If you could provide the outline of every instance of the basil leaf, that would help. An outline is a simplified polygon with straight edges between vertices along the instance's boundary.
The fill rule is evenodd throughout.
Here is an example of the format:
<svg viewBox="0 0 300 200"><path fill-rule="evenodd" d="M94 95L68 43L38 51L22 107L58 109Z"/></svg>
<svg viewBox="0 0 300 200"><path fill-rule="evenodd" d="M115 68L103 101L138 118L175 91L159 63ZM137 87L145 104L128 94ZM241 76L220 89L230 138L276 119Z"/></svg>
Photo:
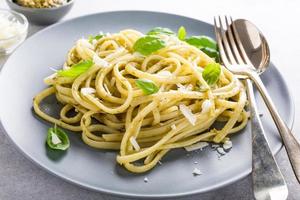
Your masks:
<svg viewBox="0 0 300 200"><path fill-rule="evenodd" d="M215 58L215 61L218 62L219 62L219 52L216 50L208 47L205 47L200 49L201 50L210 57L213 58Z"/></svg>
<svg viewBox="0 0 300 200"><path fill-rule="evenodd" d="M63 151L69 148L70 144L69 138L68 137L66 133L61 129L56 127L56 125L55 124L54 128L49 128L48 131L47 137L47 141L46 141L48 146L52 149L60 150L64 150Z"/></svg>
<svg viewBox="0 0 300 200"><path fill-rule="evenodd" d="M68 77L76 77L82 74L88 70L94 63L90 60L85 60L73 65L70 69L64 70L60 70L57 72L59 76Z"/></svg>
<svg viewBox="0 0 300 200"><path fill-rule="evenodd" d="M158 38L154 36L144 36L146 37L139 38L135 43L133 47L134 51L136 51L146 56L149 55L154 52L166 46L165 42L161 39Z"/></svg>
<svg viewBox="0 0 300 200"><path fill-rule="evenodd" d="M143 94L149 95L155 93L157 93L159 89L152 81L144 79L138 79L136 80L135 81L136 85L145 93Z"/></svg>
<svg viewBox="0 0 300 200"><path fill-rule="evenodd" d="M146 34L149 35L157 35L161 34L170 35L174 35L175 33L171 30L168 28L156 27L152 29Z"/></svg>
<svg viewBox="0 0 300 200"><path fill-rule="evenodd" d="M208 84L208 85L212 85L216 83L219 78L219 77L221 73L221 68L220 64L216 63L211 63L207 65L206 66L203 71L202 74L202 76L204 79Z"/></svg>
<svg viewBox="0 0 300 200"><path fill-rule="evenodd" d="M94 39L97 40L101 39L104 35L103 34L99 34L94 36L93 35L89 35L88 40L91 44Z"/></svg>
<svg viewBox="0 0 300 200"><path fill-rule="evenodd" d="M186 31L184 27L182 26L178 29L178 33L177 34L179 39L181 40L185 40L186 35Z"/></svg>
<svg viewBox="0 0 300 200"><path fill-rule="evenodd" d="M207 36L193 36L191 37L186 39L185 41L189 44L201 49L202 48L203 48L207 47L212 49L217 50L217 46L216 41L211 38Z"/></svg>

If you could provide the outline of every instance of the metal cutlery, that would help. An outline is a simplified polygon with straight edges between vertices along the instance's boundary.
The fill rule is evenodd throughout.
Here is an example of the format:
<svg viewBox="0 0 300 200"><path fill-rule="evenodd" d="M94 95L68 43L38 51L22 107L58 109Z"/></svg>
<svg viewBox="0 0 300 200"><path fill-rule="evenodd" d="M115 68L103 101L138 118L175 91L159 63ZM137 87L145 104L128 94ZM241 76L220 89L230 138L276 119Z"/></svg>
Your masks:
<svg viewBox="0 0 300 200"><path fill-rule="evenodd" d="M249 108L251 113L251 118L252 144L252 170L253 190L255 199L260 200L275 200L273 199L283 200L287 198L288 192L286 184L274 157L269 147L268 141L265 136L264 131L257 109L251 80L247 79L246 83L250 104ZM215 17L215 31L220 52L220 55L224 65L231 71L236 72L232 68L240 70L239 68L244 69L245 64L244 59L248 59L246 61L252 64L248 67L255 71L255 69L251 62L248 58L246 54L242 56L240 54L239 46L235 45L238 35L233 23L231 18L225 18L225 25L219 16L218 22ZM264 57L268 60L259 66L264 66L269 63L269 57ZM247 76L247 74L241 73L238 74ZM265 52L268 48L263 48ZM241 42L239 41L241 46Z"/></svg>
<svg viewBox="0 0 300 200"><path fill-rule="evenodd" d="M255 68L249 59L238 36L236 28L231 18L225 17L225 22L226 26L219 17L218 24L215 30L216 30L221 57L225 59L222 60L229 70L236 74L243 75L249 77L253 82L256 86L269 110L279 132L286 149L288 156L296 177L300 184L300 143L291 131L287 126L280 116L268 92L260 78L258 73L261 73L263 68ZM269 50L268 46L264 37L262 37L262 49L265 57L269 58ZM228 29L225 33L225 25ZM215 18L215 24L217 21ZM264 66L267 67L266 63Z"/></svg>

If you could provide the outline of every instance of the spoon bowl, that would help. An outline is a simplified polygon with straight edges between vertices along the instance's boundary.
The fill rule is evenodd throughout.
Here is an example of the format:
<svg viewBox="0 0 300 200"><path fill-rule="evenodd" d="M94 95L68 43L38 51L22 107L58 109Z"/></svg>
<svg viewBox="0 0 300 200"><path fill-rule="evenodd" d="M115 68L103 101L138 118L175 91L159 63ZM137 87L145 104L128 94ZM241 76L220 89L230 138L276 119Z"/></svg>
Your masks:
<svg viewBox="0 0 300 200"><path fill-rule="evenodd" d="M251 22L247 20L243 19L238 19L234 21L234 23L236 28L235 28L243 45L245 52L253 65L255 68L257 73L261 74L262 73L266 70L269 65L270 61L270 52L268 44L265 38L260 30Z"/></svg>

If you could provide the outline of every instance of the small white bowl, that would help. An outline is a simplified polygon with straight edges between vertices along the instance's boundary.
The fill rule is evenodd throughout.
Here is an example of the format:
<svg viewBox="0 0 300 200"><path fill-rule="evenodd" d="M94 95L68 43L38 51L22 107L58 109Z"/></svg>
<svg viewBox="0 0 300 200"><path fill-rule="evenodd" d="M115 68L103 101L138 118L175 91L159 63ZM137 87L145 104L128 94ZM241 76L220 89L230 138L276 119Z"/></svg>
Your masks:
<svg viewBox="0 0 300 200"><path fill-rule="evenodd" d="M18 22L19 24L19 30L14 33L10 36L9 37L1 38L1 34L0 37L0 55L7 55L9 54L24 41L27 35L28 31L28 21L26 17L24 15L11 10L1 9L0 10L0 18L4 17L5 18L9 20L11 22ZM3 32L4 30L4 29L0 27L0 35L2 30Z"/></svg>

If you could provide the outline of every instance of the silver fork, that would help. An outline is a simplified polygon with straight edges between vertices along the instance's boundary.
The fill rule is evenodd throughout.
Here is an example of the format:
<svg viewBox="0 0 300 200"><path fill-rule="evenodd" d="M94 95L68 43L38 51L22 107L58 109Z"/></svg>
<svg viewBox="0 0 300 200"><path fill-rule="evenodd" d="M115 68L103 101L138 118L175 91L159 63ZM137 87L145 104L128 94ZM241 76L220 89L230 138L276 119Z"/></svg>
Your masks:
<svg viewBox="0 0 300 200"><path fill-rule="evenodd" d="M252 140L252 176L254 197L258 200L283 200L287 198L288 193L288 189L283 177L270 149L268 142L265 136L263 127L258 114L253 91L252 82L247 78L246 83L250 103ZM225 17L225 25L220 16L218 19L214 18L215 29L216 37L220 53L220 56L223 63L229 70L234 72L234 73L242 71L246 68L253 70L254 67L245 54L241 56L240 53L239 48L243 48L241 43L237 45L236 42L238 36L236 31L233 30L234 22L233 24L232 18ZM249 75L246 73L237 73L241 75Z"/></svg>

